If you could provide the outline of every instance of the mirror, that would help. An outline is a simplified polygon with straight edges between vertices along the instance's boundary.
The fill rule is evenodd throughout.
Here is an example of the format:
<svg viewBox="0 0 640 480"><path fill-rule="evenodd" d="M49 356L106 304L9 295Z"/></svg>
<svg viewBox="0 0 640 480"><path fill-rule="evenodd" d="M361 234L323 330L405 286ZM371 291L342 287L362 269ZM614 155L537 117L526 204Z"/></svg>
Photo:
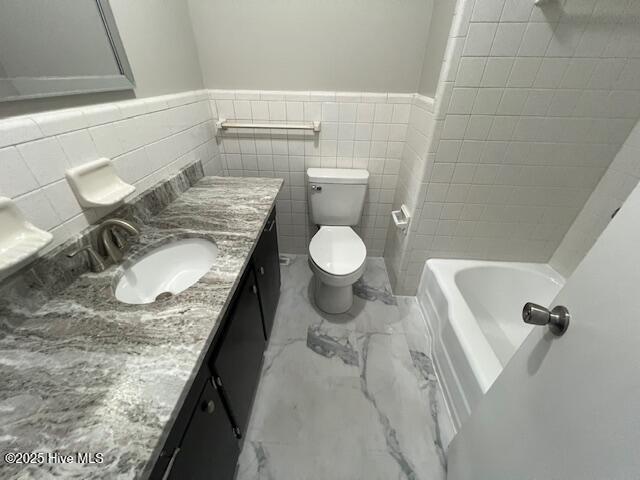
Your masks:
<svg viewBox="0 0 640 480"><path fill-rule="evenodd" d="M108 0L0 0L0 93L0 101L7 101L84 93L132 89L134 85L133 76L122 45Z"/></svg>

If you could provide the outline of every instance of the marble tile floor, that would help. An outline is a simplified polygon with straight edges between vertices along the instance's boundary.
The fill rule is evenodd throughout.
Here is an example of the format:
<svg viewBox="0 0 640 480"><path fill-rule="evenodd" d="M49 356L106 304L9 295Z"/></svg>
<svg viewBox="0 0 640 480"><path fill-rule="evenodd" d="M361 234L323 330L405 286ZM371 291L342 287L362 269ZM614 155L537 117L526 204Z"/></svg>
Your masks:
<svg viewBox="0 0 640 480"><path fill-rule="evenodd" d="M353 287L357 297L351 310L343 315L326 315L312 305L312 274L305 255L289 256L290 264L282 266L282 292L270 343L265 354L264 364L250 423L238 465L236 480L389 480L393 479L428 480L444 479L446 475L446 449L453 430L433 368L429 350L430 341L424 320L415 297L393 297L382 257L368 259L364 277Z"/></svg>

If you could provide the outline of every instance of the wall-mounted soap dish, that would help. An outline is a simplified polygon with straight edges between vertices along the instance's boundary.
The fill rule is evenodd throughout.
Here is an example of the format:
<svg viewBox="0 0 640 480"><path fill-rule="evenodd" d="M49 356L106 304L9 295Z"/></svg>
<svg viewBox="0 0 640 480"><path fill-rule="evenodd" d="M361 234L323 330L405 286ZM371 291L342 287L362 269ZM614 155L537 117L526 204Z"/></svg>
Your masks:
<svg viewBox="0 0 640 480"><path fill-rule="evenodd" d="M66 177L74 192L81 206L86 208L107 207L117 205L123 201L127 196L135 191L135 186L126 183L119 177L109 159L102 158L66 171Z"/></svg>
<svg viewBox="0 0 640 480"><path fill-rule="evenodd" d="M51 233L40 229L28 222L22 213L17 207L13 201L4 197L0 197L0 271L4 271L25 261L36 254L43 248L52 241L53 237Z"/></svg>

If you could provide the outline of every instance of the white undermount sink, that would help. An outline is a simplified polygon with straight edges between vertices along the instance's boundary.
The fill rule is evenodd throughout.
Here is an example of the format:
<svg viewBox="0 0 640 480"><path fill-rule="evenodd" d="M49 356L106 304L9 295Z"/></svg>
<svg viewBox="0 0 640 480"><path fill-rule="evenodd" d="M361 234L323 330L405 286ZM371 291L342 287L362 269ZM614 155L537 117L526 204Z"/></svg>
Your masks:
<svg viewBox="0 0 640 480"><path fill-rule="evenodd" d="M148 253L126 268L115 289L115 297L122 302L132 304L145 304L154 302L156 299L177 294L185 290L194 284L211 269L217 257L218 249L213 242L200 238L190 238L175 241L164 245Z"/></svg>

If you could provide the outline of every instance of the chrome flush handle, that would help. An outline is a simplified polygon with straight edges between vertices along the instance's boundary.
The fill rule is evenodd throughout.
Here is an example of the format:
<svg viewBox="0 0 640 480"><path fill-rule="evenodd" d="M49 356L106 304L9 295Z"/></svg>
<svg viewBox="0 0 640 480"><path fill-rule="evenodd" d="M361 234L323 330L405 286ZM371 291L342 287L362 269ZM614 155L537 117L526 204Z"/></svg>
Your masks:
<svg viewBox="0 0 640 480"><path fill-rule="evenodd" d="M570 315L568 309L563 306L556 306L551 311L547 308L531 302L529 302L524 305L522 313L522 317L525 323L536 325L548 325L550 330L554 335L559 336L563 335L568 328L570 320Z"/></svg>

